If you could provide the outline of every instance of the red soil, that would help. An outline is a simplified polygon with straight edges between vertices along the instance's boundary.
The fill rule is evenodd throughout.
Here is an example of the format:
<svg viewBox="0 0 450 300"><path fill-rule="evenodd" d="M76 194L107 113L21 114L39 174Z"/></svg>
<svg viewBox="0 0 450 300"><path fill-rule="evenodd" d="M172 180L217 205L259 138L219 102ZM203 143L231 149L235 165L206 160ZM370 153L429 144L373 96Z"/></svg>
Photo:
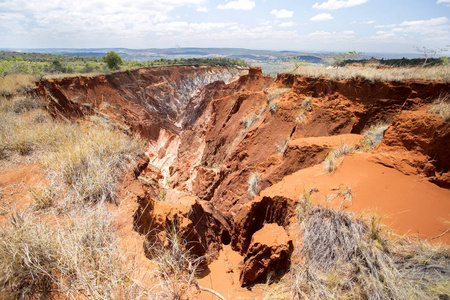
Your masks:
<svg viewBox="0 0 450 300"><path fill-rule="evenodd" d="M373 82L362 79L337 81L280 74L277 79L263 76L260 69L253 69L233 82L214 81L221 76L227 80L242 71L216 67L175 67L146 69L103 76L45 80L38 85L38 93L46 97L50 111L57 117L72 119L93 116L113 124L121 130L139 132L148 142L147 159L122 181L120 199L122 210L117 226L125 248L139 246L139 239L164 242L165 228L175 224L186 240L194 244L193 250L196 255L208 255L207 264L199 279L200 285L217 291L228 298L254 299L260 296L256 285L250 291L241 287L241 272L251 257L264 257L262 252L269 253L273 247L255 246L254 240L271 240L270 225L283 232L296 222L293 217L299 196L312 190L311 198L317 204L339 208L369 217L374 213L381 215L381 222L396 234L429 239L440 236L432 241L450 244L450 234L445 234L450 218L450 124L426 112L427 105L450 88L448 83L419 81L391 82ZM369 152L347 155L332 175L325 173L321 165L328 152L345 144L354 145L359 143L365 130L379 121L391 123L379 145ZM268 94L281 88L288 90L275 99L277 106L276 112L268 105ZM141 248L134 257L152 269L152 265L144 256L151 257ZM19 178L19 173L0 174L1 187L6 186L6 178ZM248 182L253 173L259 181L255 189L250 191ZM343 202L343 193L351 191L351 202ZM212 294L201 291L200 299L211 299ZM325 200L339 193L331 202Z"/></svg>

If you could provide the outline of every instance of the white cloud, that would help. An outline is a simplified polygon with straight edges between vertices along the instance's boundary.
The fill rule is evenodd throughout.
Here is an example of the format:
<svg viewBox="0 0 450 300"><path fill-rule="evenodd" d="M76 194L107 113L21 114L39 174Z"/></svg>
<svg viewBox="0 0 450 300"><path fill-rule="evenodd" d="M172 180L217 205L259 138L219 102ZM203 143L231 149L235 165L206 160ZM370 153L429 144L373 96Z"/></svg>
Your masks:
<svg viewBox="0 0 450 300"><path fill-rule="evenodd" d="M208 12L208 9L204 6L199 6L197 9L198 12Z"/></svg>
<svg viewBox="0 0 450 300"><path fill-rule="evenodd" d="M231 1L224 5L221 5L223 4L217 6L218 9L227 9L246 10L251 10L256 6L255 1L249 0L237 0L235 1Z"/></svg>
<svg viewBox="0 0 450 300"><path fill-rule="evenodd" d="M289 11L285 9L277 10L275 9L273 10L269 13L273 15L277 18L291 18L293 16L294 12L295 11Z"/></svg>
<svg viewBox="0 0 450 300"><path fill-rule="evenodd" d="M376 25L375 28L393 28L399 25L395 24L390 24L388 25Z"/></svg>
<svg viewBox="0 0 450 300"><path fill-rule="evenodd" d="M377 31L375 36L371 37L373 41L375 39L388 41L395 37L395 39L402 39L407 42L417 44L436 45L437 47L448 44L450 41L450 30L449 19L446 17L439 17L437 18L433 18L426 20L405 21L399 24L383 25L374 26L375 28L386 29L384 30Z"/></svg>
<svg viewBox="0 0 450 300"><path fill-rule="evenodd" d="M277 26L284 27L291 27L295 25L295 23L293 22L285 22L280 24Z"/></svg>
<svg viewBox="0 0 450 300"><path fill-rule="evenodd" d="M309 19L312 21L321 21L332 20L333 18L334 17L330 14L326 13L323 13L316 15Z"/></svg>
<svg viewBox="0 0 450 300"><path fill-rule="evenodd" d="M449 3L450 5L450 0L438 0L437 3L437 4L442 3Z"/></svg>
<svg viewBox="0 0 450 300"><path fill-rule="evenodd" d="M377 22L373 20L372 20L368 21L362 23L364 24L373 24Z"/></svg>
<svg viewBox="0 0 450 300"><path fill-rule="evenodd" d="M448 18L444 17L441 17L437 18L433 18L429 20L408 21L405 21L400 24L400 26L434 26L444 24L448 22Z"/></svg>
<svg viewBox="0 0 450 300"><path fill-rule="evenodd" d="M367 2L369 0L329 0L320 4L318 2L313 5L313 8L320 9L331 10L335 10L337 9L351 7L363 4Z"/></svg>

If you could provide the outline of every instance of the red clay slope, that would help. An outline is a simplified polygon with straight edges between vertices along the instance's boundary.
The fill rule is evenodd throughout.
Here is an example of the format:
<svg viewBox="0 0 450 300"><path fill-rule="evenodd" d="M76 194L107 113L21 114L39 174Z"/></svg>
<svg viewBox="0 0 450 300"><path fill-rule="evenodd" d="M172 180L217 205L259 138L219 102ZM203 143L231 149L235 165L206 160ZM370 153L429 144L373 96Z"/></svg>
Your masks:
<svg viewBox="0 0 450 300"><path fill-rule="evenodd" d="M306 191L311 191L315 202L356 212L377 213L383 216L382 221L397 233L429 238L443 234L448 228L450 205L450 124L438 116L430 115L425 109L440 95L450 90L449 84L441 82L413 81L397 82L374 82L362 79L336 81L322 78L312 78L290 75L280 75L275 79L263 76L260 69L252 69L232 82L216 81L220 79L228 80L244 70L210 67L174 67L148 69L97 77L48 80L39 84L40 93L45 95L54 114L70 119L88 115L115 123L120 129L137 131L149 141L146 164L136 174L136 182L144 191L137 199L139 206L135 214L135 229L145 235L153 231L164 232L164 226L176 224L191 243L197 243L197 255L214 254L211 258L223 257L223 246L227 255L235 257L227 243L248 262L261 254L251 252L253 235L274 222L282 228L289 228L298 198ZM381 143L369 152L346 155L342 163L332 175L325 173L321 164L329 151L344 145L358 145L364 131L377 122L390 123ZM341 203L344 193L351 194L351 202ZM242 284L248 284L253 275L244 275ZM450 233L437 240L450 243Z"/></svg>

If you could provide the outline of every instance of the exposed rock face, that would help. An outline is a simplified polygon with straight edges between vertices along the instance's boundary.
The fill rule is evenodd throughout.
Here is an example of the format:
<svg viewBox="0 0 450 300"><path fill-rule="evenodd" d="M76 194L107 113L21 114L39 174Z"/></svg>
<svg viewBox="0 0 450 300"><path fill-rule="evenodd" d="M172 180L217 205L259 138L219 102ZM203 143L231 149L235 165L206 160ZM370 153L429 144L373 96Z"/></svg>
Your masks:
<svg viewBox="0 0 450 300"><path fill-rule="evenodd" d="M244 70L216 67L169 67L144 69L95 77L82 77L41 81L39 92L48 98L50 112L65 118L93 117L110 123L123 130L139 132L148 142L147 159L138 166L135 173L140 187L136 197L140 207L135 214L135 229L147 237L147 244L167 242L167 231L175 228L197 257L218 252L223 245L231 242L233 250L245 256L241 277L241 285L246 286L264 279L268 272L277 271L285 267L289 261L292 243L284 230L289 224L302 190L314 188L318 175L336 190L340 191L342 182L334 181L318 166L330 150L346 144L355 145L360 141L362 132L377 122L393 123L385 132L383 142L363 158L373 161L367 166L384 175L377 167L388 166L411 176L421 174L424 180L429 180L443 187L450 187L450 125L439 117L427 113L425 109L435 98L449 90L449 84L440 82L376 82L360 79L339 81L290 75L279 75L276 80L262 75L261 69ZM256 174L261 179L250 193L249 178ZM365 194L357 189L356 197ZM446 191L436 191L435 195L442 195ZM312 186L299 186L304 181ZM232 82L233 75L241 75ZM373 202L368 192L365 197ZM324 199L330 196L322 191Z"/></svg>
<svg viewBox="0 0 450 300"><path fill-rule="evenodd" d="M162 128L177 133L192 122L196 115L200 115L205 104L197 97L206 85L219 81L230 81L234 76L246 73L248 71L225 67L206 67L181 66L173 67L147 68L126 72L119 72L108 75L92 77L77 77L61 79L49 79L40 83L39 88L41 94L48 98L50 111L55 114L70 118L96 114L108 120L113 120L125 128L130 128L139 132L148 139L157 139Z"/></svg>
<svg viewBox="0 0 450 300"><path fill-rule="evenodd" d="M208 254L217 254L220 249L222 244L228 244L230 240L229 230L229 226L225 219L207 203L201 203L197 201L192 197L186 196L179 199L178 203L174 203L154 200L141 199L140 207L135 214L135 229L146 237L148 255L151 259L151 251L152 247L156 247L167 246L173 238L177 238L186 242L186 251L190 251L191 256L199 257ZM215 256L211 256L206 259L210 260Z"/></svg>
<svg viewBox="0 0 450 300"><path fill-rule="evenodd" d="M254 233L261 229L266 223L274 223L280 226L287 226L289 219L294 211L294 200L287 198L275 196L277 197L264 197L258 198L251 202L243 206L236 216L233 229L232 240L232 246L235 251L240 251L242 255L247 252Z"/></svg>
<svg viewBox="0 0 450 300"><path fill-rule="evenodd" d="M383 141L376 150L374 154L373 160L383 164L397 169L406 174L421 174L429 178L434 182L443 187L450 188L450 148L450 123L445 121L439 116L434 116L424 111L405 111L395 117L391 126L386 130Z"/></svg>
<svg viewBox="0 0 450 300"><path fill-rule="evenodd" d="M292 240L289 237L284 229L280 226L272 223L273 224L267 224L254 234L248 250L244 259L243 265L240 276L240 280L241 286L247 286L256 283L263 282L267 279L267 275L271 272L275 273L286 268L289 264L291 255L293 248Z"/></svg>

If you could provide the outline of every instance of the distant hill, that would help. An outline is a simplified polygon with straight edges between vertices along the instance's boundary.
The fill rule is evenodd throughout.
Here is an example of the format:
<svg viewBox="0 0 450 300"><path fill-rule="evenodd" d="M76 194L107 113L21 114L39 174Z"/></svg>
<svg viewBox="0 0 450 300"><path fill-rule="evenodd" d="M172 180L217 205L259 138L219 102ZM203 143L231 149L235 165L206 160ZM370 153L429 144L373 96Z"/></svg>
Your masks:
<svg viewBox="0 0 450 300"><path fill-rule="evenodd" d="M142 49L110 48L86 49L66 48L62 49L58 48L32 49L13 49L0 49L5 50L19 52L29 52L55 54L74 56L92 56L99 57L103 56L110 51L115 51L124 59L130 59L140 61L156 60L162 58L166 59L185 58L214 58L219 57L238 58L259 61L275 60L286 59L290 57L300 57L307 62L316 63L321 62L324 55L319 53L310 53L290 51L255 50L239 48L178 48L156 49L158 48Z"/></svg>

